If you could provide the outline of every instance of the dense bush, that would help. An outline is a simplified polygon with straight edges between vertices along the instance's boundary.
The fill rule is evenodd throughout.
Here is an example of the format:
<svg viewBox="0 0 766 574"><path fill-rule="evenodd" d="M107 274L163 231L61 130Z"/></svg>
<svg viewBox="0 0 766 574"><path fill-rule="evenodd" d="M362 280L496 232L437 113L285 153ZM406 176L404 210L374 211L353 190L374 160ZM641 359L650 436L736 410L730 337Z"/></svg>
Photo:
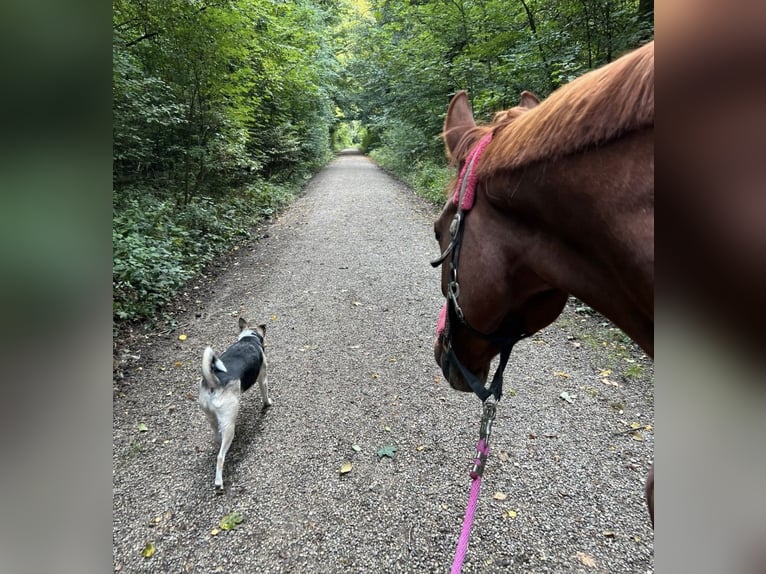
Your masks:
<svg viewBox="0 0 766 574"><path fill-rule="evenodd" d="M238 195L216 200L208 197L196 197L188 205L180 207L171 201L154 197L148 194L139 194L116 207L113 216L113 309L115 317L121 320L136 320L153 316L162 306L170 302L179 289L217 255L227 250L233 243L247 235L254 222L260 218L272 215L294 197L296 186L261 183L245 187Z"/></svg>

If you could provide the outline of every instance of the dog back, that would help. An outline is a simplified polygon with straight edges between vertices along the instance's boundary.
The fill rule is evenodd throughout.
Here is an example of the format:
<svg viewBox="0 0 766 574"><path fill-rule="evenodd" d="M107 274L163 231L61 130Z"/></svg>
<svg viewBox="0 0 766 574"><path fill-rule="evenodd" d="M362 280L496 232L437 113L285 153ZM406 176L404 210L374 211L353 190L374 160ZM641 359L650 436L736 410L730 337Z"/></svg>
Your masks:
<svg viewBox="0 0 766 574"><path fill-rule="evenodd" d="M264 361L263 343L259 334L241 338L222 354L219 359L225 367L225 371L219 369L216 365L216 356L211 357L210 370L216 380L210 381L204 376L202 381L212 390L213 385L220 387L225 387L233 381L239 380L241 384L241 390L245 391L255 383Z"/></svg>

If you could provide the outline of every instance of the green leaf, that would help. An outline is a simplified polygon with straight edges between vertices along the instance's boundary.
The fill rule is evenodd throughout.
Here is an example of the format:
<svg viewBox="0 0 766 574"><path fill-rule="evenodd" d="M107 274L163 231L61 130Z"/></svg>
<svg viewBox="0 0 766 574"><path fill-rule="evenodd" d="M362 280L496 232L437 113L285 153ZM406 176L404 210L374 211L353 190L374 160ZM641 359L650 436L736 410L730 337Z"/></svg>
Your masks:
<svg viewBox="0 0 766 574"><path fill-rule="evenodd" d="M138 431L141 432L146 432L149 430L147 425L144 423L142 422L138 424Z"/></svg>
<svg viewBox="0 0 766 574"><path fill-rule="evenodd" d="M238 524L239 524L243 521L243 517L238 511L234 511L222 518L219 525L221 529L226 531L236 529Z"/></svg>
<svg viewBox="0 0 766 574"><path fill-rule="evenodd" d="M362 448L360 445L356 444L352 444L351 447L355 452L361 452Z"/></svg>
<svg viewBox="0 0 766 574"><path fill-rule="evenodd" d="M387 445L380 448L376 453L379 458L386 457L393 458L398 448L394 445Z"/></svg>
<svg viewBox="0 0 766 574"><path fill-rule="evenodd" d="M156 548L152 541L147 541L144 547L141 552L141 555L145 558L151 558L155 554Z"/></svg>

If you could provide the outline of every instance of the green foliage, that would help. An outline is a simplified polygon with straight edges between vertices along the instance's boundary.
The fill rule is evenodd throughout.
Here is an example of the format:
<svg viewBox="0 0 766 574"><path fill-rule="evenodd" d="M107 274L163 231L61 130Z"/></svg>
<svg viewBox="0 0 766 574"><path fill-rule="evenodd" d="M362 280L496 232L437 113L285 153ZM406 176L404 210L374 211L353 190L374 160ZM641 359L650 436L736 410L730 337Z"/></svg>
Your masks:
<svg viewBox="0 0 766 574"><path fill-rule="evenodd" d="M343 121L337 124L332 134L333 149L337 151L353 147L360 148L367 135L368 129L357 120Z"/></svg>
<svg viewBox="0 0 766 574"><path fill-rule="evenodd" d="M113 219L113 314L118 319L132 321L154 316L158 310L171 301L178 290L217 255L225 251L236 241L246 237L254 221L274 214L294 197L295 186L262 182L245 187L238 195L219 200L208 197L196 197L188 204L180 208L172 201L147 194L137 194L116 207Z"/></svg>
<svg viewBox="0 0 766 574"><path fill-rule="evenodd" d="M380 166L393 173L408 184L417 194L438 205L442 204L445 199L445 190L451 178L454 174L452 169L445 166L443 162L419 159L411 164L401 161L401 156L397 154L387 145L371 151L370 155Z"/></svg>
<svg viewBox="0 0 766 574"><path fill-rule="evenodd" d="M468 90L477 121L489 121L494 112L514 106L523 90L530 90L542 97L588 70L609 62L653 37L652 3L629 0L556 0L549 2L530 0L510 3L499 0L416 0L369 0L369 11L361 8L348 17L346 74L347 104L368 128L367 141L362 141L362 149L374 151L377 161L397 173L421 170L431 162L445 163L440 133L449 98L460 89ZM426 176L406 177L410 181Z"/></svg>
<svg viewBox="0 0 766 574"><path fill-rule="evenodd" d="M413 170L413 178L411 184L417 193L421 195L433 203L440 205L444 203L445 199L445 190L450 180L454 176L454 171L445 167L442 162L437 163L426 160L418 161Z"/></svg>
<svg viewBox="0 0 766 574"><path fill-rule="evenodd" d="M149 317L171 300L178 289L216 255L230 246L260 217L268 216L284 204L311 173L326 163L332 154L331 132L337 122L334 83L340 69L332 43L338 23L335 0L301 0L295 3L270 0L231 0L213 3L184 0L113 0L113 300L116 319L136 320Z"/></svg>

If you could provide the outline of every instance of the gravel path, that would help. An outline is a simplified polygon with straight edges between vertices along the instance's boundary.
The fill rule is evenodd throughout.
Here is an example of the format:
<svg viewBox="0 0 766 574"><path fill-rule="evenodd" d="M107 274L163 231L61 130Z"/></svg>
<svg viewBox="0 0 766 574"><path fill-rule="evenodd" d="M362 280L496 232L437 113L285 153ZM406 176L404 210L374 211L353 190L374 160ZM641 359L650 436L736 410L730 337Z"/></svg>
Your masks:
<svg viewBox="0 0 766 574"><path fill-rule="evenodd" d="M449 572L469 490L468 468L478 433L481 403L474 396L453 391L442 378L432 356L432 337L441 300L438 271L427 265L438 249L431 232L435 211L361 155L342 154L311 181L303 195L276 220L255 230L253 240L222 262L214 277L201 279L180 298L176 331L136 336L121 352L123 360L113 388L113 564L117 572L329 573L334 572ZM652 456L653 432L613 435L633 422L653 424L653 364L616 330L572 301L556 324L517 346L506 372L506 390L493 431L492 446L464 572L554 572L643 573L653 571L653 537L643 499L643 482ZM201 352L208 343L221 353L235 338L237 316L268 324L266 337L273 408L262 412L257 386L245 395L235 438L224 469L225 493L217 495L212 487L217 446L196 400ZM214 533L222 518L234 510L244 517L238 529ZM395 458L377 458L377 449L395 444ZM148 559L140 553L149 540L157 551ZM353 464L349 474L338 474L344 462ZM571 404L559 397L564 390L571 396Z"/></svg>

